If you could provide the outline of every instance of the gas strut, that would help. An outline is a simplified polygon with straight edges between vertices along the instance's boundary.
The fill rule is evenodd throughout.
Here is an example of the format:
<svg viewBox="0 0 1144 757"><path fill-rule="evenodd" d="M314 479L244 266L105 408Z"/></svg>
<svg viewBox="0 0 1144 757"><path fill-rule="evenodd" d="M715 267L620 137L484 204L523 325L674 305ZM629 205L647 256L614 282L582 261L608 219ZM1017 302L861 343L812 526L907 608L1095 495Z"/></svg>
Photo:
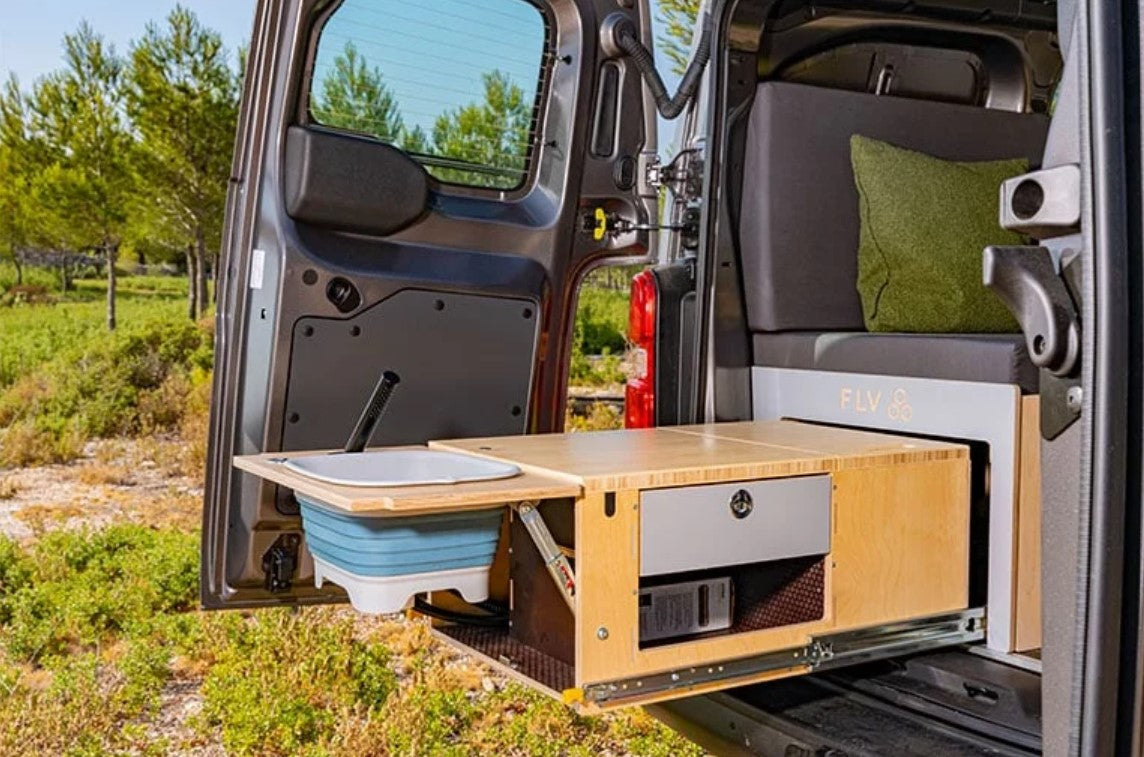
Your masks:
<svg viewBox="0 0 1144 757"><path fill-rule="evenodd" d="M359 453L363 451L383 414L396 386L400 383L400 377L395 372L387 370L382 373L372 393L369 400L357 422L355 427L344 448L344 453Z"/></svg>

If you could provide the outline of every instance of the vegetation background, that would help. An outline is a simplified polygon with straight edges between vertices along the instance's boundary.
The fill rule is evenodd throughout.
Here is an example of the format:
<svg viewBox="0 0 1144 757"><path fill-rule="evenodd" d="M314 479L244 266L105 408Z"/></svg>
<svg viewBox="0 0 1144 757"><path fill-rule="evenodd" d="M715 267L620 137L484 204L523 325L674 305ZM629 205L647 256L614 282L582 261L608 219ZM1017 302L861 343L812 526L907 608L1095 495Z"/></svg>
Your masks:
<svg viewBox="0 0 1144 757"><path fill-rule="evenodd" d="M689 755L697 749L639 712L584 719L434 642L421 624L400 618L367 619L341 607L212 614L197 612L198 545L213 346L213 278L219 264L221 225L241 87L242 52L229 49L185 7L147 26L123 55L86 22L66 38L60 70L26 85L12 78L0 90L0 754L585 754ZM489 122L498 124L494 140L510 146L522 137L527 105L494 70L471 105L441 114L431 131L406 130L379 72L351 44L340 52L336 75L323 82L315 114L333 126L384 133L413 152L442 151L479 160ZM621 414L610 398L623 393L629 269L605 269L582 288L570 377L578 397L568 426L583 430L616 426ZM660 1L669 55L680 68L697 2Z"/></svg>

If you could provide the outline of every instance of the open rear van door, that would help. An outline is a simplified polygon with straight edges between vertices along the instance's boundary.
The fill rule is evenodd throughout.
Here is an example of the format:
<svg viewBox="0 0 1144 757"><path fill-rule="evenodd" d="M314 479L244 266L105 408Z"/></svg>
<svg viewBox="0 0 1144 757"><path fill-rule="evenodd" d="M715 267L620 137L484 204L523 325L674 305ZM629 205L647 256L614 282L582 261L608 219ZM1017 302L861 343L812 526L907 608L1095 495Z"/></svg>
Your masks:
<svg viewBox="0 0 1144 757"><path fill-rule="evenodd" d="M605 256L645 257L651 241L647 231L598 234L599 209L623 227L650 225L656 210L655 194L644 185L644 163L655 151L654 110L630 61L608 59L599 46L599 31L607 15L625 14L651 46L647 1L590 0L260 0L250 47L219 275L216 358L202 549L202 602L213 608L341 600L340 589L315 590L295 503L289 493L233 469L233 455L343 446L383 370L396 372L401 380L372 444L411 444L433 439L556 431L562 424L576 286L586 270Z"/></svg>

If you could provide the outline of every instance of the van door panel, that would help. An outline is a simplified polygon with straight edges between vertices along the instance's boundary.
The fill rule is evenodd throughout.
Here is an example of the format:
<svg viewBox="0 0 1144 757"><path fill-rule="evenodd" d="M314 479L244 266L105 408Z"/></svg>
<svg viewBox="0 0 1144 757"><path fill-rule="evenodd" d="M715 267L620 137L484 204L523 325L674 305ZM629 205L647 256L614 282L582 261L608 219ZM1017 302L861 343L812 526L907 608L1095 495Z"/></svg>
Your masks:
<svg viewBox="0 0 1144 757"><path fill-rule="evenodd" d="M292 496L232 469L234 454L342 446L382 369L395 370L403 378L372 443L419 443L429 439L558 430L562 425L575 289L584 272L605 257L646 257L648 231L597 242L583 227L582 216L601 204L640 224L655 219L655 197L640 195L642 182L617 181L626 163L655 148L654 118L635 70L625 61L607 62L597 49L597 27L617 6L614 0L508 0L433 0L415 12L397 0L261 0L251 46L220 271L214 394L203 534L202 601L208 608L342 601L340 589L315 590L304 547L288 587L269 591L265 566L281 536L301 533ZM531 112L526 147L519 131L500 131L497 143L457 129L477 109L514 98L514 86ZM325 82L346 74L385 85L403 111L404 131L394 130L378 95L347 108ZM602 78L617 90L611 154L591 155ZM650 47L650 13L644 0L627 9ZM409 50L398 55L387 36L399 22ZM531 79L520 50L536 48L538 79ZM481 79L457 80L457 71L480 64ZM598 75L605 64L618 67L618 79ZM529 29L544 34L543 44L532 45Z"/></svg>

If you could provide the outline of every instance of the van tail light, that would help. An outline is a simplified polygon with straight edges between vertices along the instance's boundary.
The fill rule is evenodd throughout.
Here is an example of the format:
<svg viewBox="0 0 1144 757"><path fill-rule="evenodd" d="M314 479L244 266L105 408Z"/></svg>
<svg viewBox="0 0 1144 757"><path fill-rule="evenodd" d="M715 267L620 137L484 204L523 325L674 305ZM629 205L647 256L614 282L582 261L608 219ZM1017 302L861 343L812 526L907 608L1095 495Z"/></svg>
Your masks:
<svg viewBox="0 0 1144 757"><path fill-rule="evenodd" d="M644 269L632 279L629 312L629 339L632 344L635 357L634 375L628 380L625 390L625 427L630 428L647 428L655 425L655 401L657 302L658 295L656 278L650 269Z"/></svg>

